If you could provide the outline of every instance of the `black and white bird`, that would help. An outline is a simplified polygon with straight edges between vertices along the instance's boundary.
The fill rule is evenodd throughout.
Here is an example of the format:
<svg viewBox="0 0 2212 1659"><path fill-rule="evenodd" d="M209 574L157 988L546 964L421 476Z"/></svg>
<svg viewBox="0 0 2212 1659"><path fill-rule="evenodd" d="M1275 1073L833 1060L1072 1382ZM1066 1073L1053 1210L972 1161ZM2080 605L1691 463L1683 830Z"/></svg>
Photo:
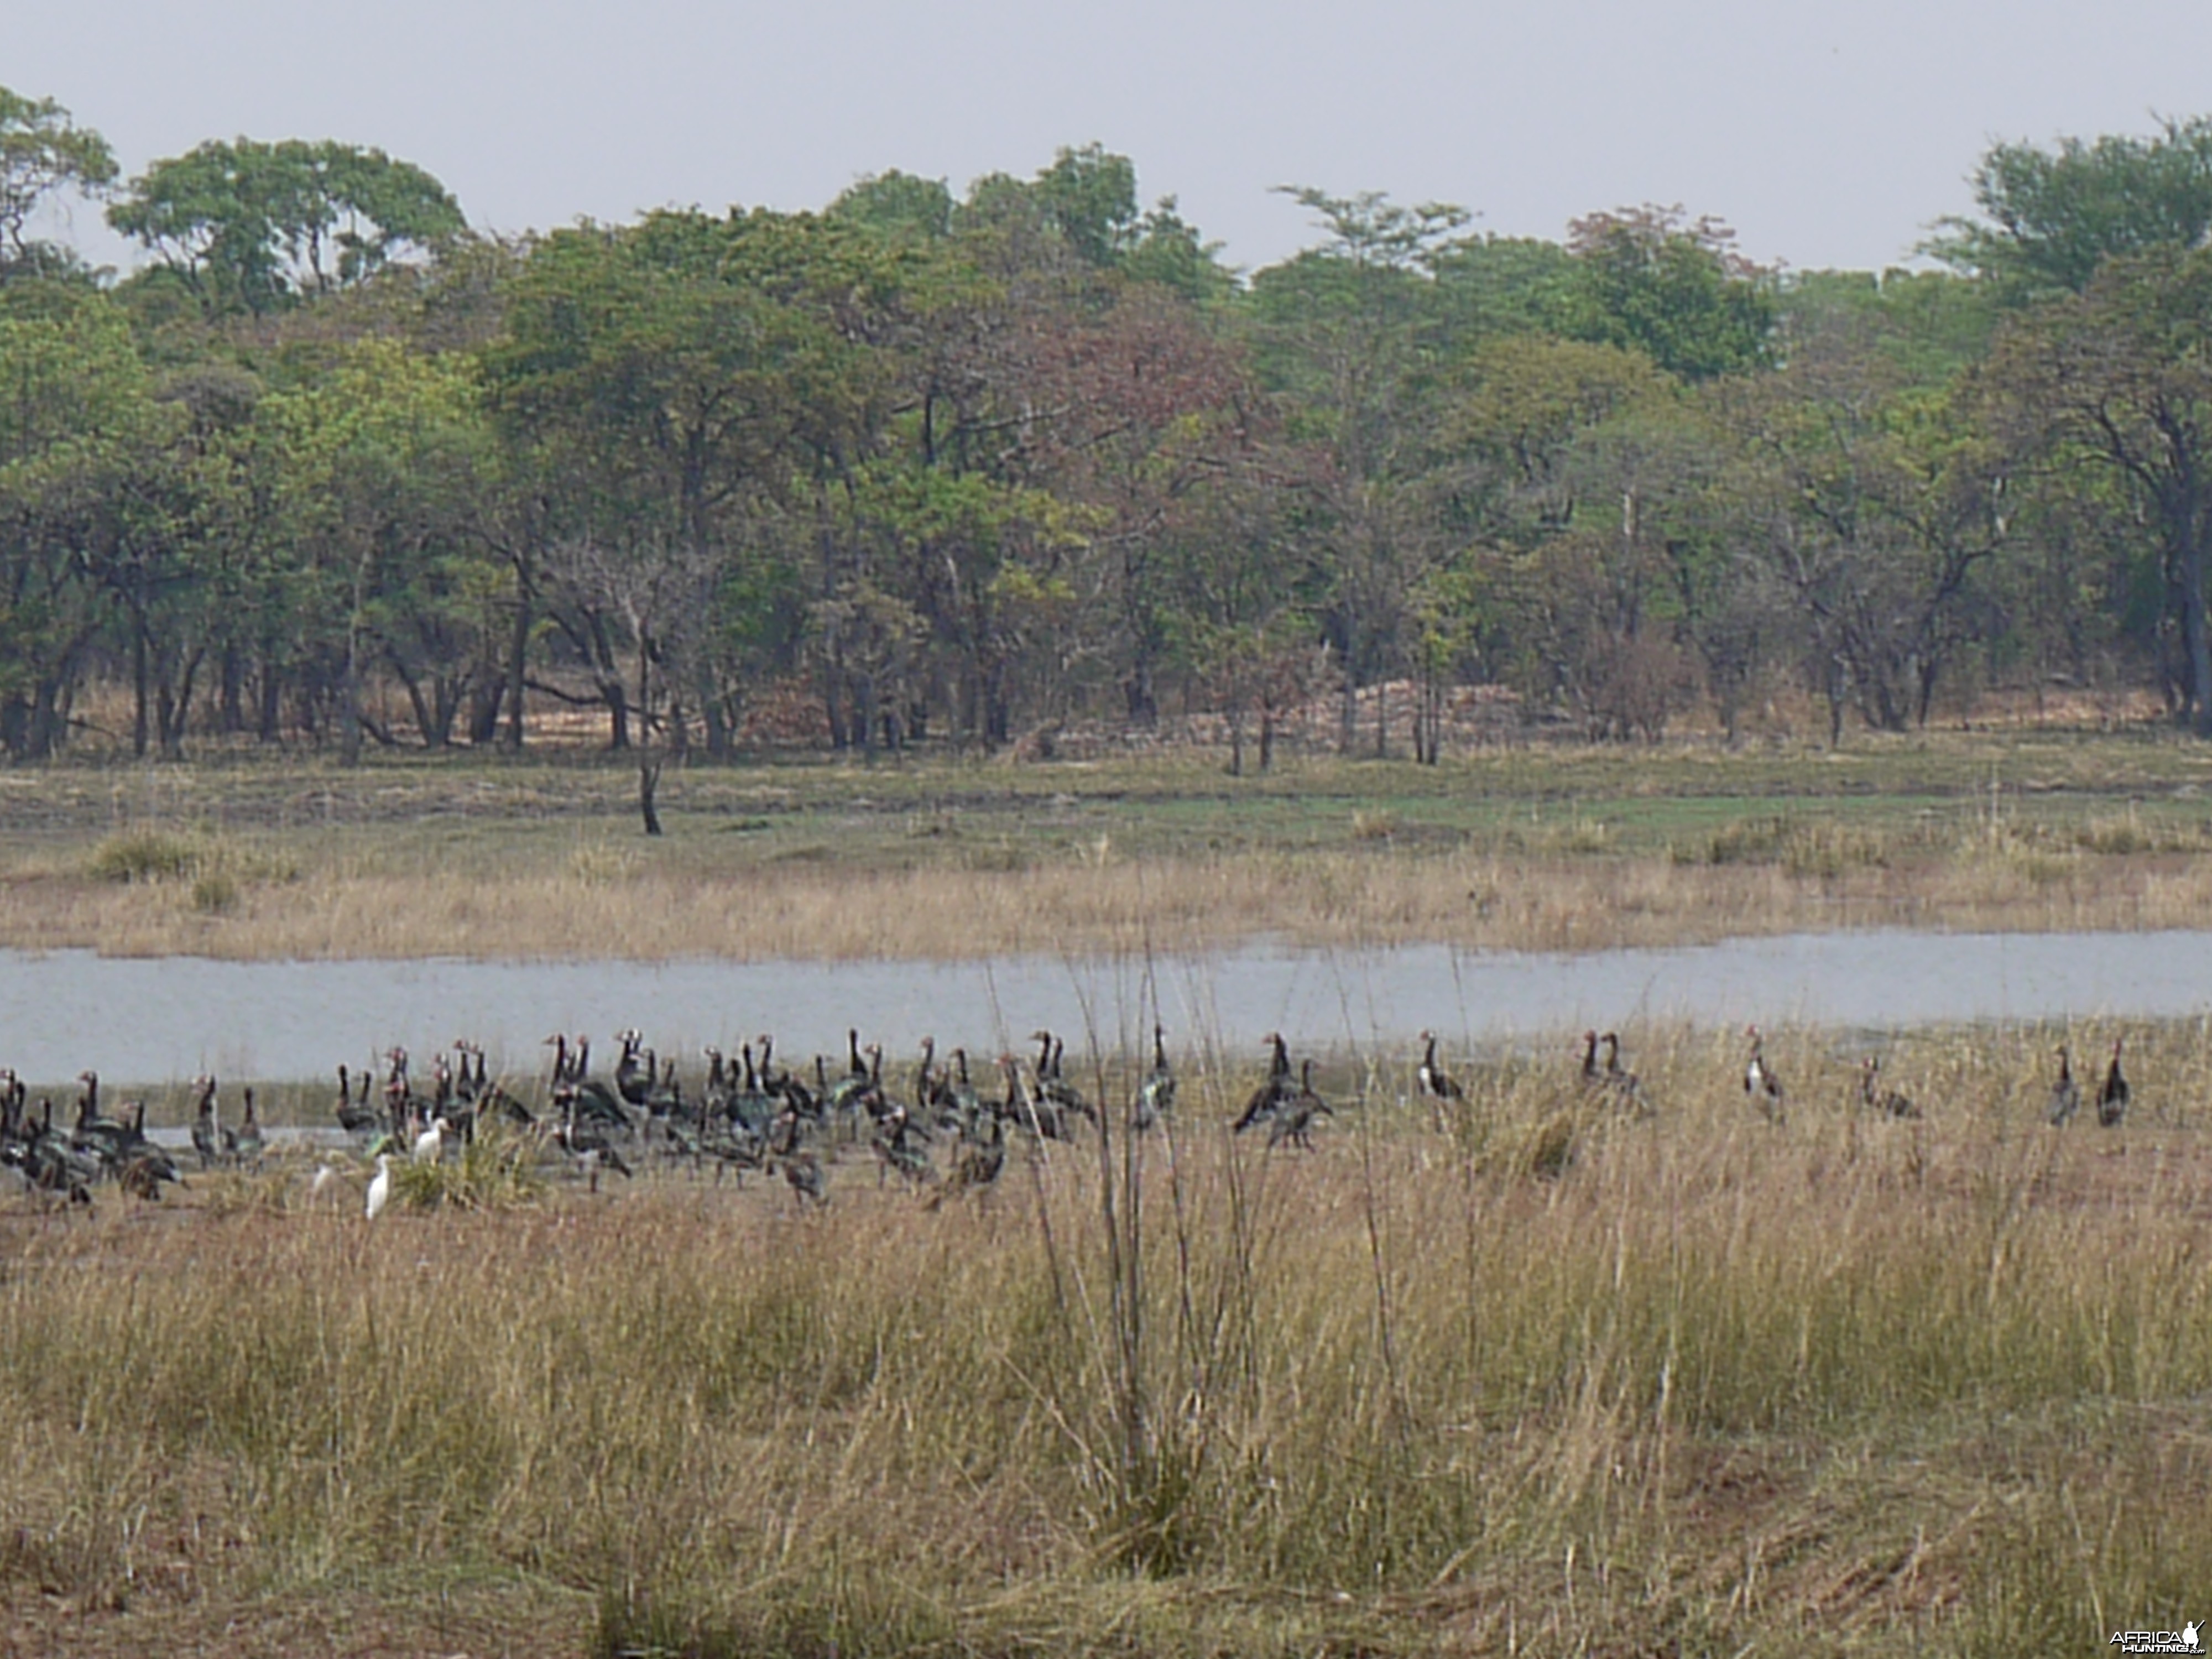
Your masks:
<svg viewBox="0 0 2212 1659"><path fill-rule="evenodd" d="M1154 1027L1155 1051L1153 1066L1140 1086L1133 1120L1133 1127L1141 1132L1157 1126L1171 1111L1176 1100L1176 1081L1164 1051L1164 1030L1157 1021Z"/></svg>
<svg viewBox="0 0 2212 1659"><path fill-rule="evenodd" d="M1743 1089L1771 1123L1780 1124L1784 1120L1784 1090L1780 1078L1763 1059L1763 1036L1755 1024L1746 1028L1752 1045L1743 1074Z"/></svg>
<svg viewBox="0 0 2212 1659"><path fill-rule="evenodd" d="M1253 1092L1232 1127L1232 1133L1240 1134L1258 1122L1272 1117L1295 1094L1286 1042L1279 1032L1271 1032L1265 1040L1273 1048L1268 1076Z"/></svg>
<svg viewBox="0 0 2212 1659"><path fill-rule="evenodd" d="M1424 1057L1417 1070L1417 1079L1421 1094L1440 1102L1459 1102L1464 1099L1464 1087L1443 1070L1437 1059L1437 1038L1433 1030L1424 1030L1420 1035L1425 1047Z"/></svg>

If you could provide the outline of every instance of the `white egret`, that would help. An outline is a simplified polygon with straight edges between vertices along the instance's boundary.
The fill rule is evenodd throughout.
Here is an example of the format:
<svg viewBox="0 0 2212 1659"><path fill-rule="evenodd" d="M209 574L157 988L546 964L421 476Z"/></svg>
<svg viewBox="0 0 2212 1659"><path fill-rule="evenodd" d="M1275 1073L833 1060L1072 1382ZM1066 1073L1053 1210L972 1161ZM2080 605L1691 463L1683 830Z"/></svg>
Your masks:
<svg viewBox="0 0 2212 1659"><path fill-rule="evenodd" d="M378 1172L369 1183L367 1192L366 1215L368 1219L374 1220L386 1206L391 1190L391 1155L380 1153L377 1159Z"/></svg>

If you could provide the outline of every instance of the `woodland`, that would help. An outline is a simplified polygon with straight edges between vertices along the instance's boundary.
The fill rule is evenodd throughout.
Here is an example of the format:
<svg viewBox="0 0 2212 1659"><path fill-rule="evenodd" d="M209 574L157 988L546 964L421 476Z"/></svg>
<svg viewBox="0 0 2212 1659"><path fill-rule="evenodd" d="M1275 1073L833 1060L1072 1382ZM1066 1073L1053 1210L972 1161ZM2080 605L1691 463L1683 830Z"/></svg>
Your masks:
<svg viewBox="0 0 2212 1659"><path fill-rule="evenodd" d="M1933 227L1911 270L1801 271L1748 260L1722 220L1662 205L1590 211L1555 241L1477 234L1464 208L1291 185L1316 240L1284 263L1238 271L1168 198L1142 206L1133 161L1093 143L966 185L885 170L815 210L665 209L505 239L474 231L436 177L376 149L325 141L211 141L125 180L106 140L49 98L0 91L0 753L36 763L77 744L171 759L222 741L311 746L350 763L366 747L522 749L540 709L645 761L731 758L780 740L869 755L926 744L987 751L1079 720L1141 732L1200 710L1260 740L1289 707L1329 707L1339 750L1436 760L1453 691L1487 684L1595 742L1655 738L1692 714L1733 739L1747 708L1786 690L1827 726L1906 732L1981 688L2119 687L2153 694L2176 724L2212 736L2205 561L2212 526L2212 119L1964 158L1972 211ZM64 200L95 204L143 257L120 274L34 233ZM1363 688L1412 686L1403 719L1356 720Z"/></svg>

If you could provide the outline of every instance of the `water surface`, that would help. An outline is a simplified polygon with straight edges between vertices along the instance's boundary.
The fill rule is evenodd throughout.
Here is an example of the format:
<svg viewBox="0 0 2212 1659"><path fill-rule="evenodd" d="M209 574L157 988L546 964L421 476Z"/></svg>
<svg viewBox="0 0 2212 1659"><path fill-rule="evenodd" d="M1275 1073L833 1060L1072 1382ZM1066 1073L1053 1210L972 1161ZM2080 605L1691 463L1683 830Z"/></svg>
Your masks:
<svg viewBox="0 0 2212 1659"><path fill-rule="evenodd" d="M1019 1044L1038 1025L1117 1041L1145 1032L1156 1001L1173 1041L1250 1045L1278 1029L1302 1045L1406 1042L1427 1027L1461 1044L1649 1020L1826 1024L1893 1029L1947 1022L2187 1017L2212 1006L2212 931L2142 933L1820 933L1574 955L1466 951L1439 946L1304 951L1267 946L1158 961L1148 981L1142 960L1018 956L967 962L489 963L458 960L263 963L0 952L0 1062L33 1079L60 1079L91 1066L117 1081L164 1084L210 1070L227 1079L319 1077L398 1042L425 1054L461 1036L484 1043L497 1063L534 1071L541 1039L554 1030L591 1032L605 1049L612 1030L636 1024L670 1054L773 1030L785 1057L841 1052L850 1024L903 1054L927 1032L982 1054Z"/></svg>

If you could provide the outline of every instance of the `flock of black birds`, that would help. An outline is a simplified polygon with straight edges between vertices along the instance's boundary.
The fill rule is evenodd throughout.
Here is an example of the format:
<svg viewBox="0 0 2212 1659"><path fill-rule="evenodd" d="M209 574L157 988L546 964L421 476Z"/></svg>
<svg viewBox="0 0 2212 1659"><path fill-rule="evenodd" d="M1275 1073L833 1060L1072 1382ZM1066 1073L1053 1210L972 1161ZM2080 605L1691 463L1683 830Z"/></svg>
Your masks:
<svg viewBox="0 0 2212 1659"><path fill-rule="evenodd" d="M1751 1044L1742 1078L1743 1091L1770 1123L1784 1122L1785 1092L1781 1079L1764 1057L1762 1033L1754 1024L1745 1031ZM2096 1122L2106 1129L2123 1125L2134 1092L2124 1068L2124 1038L2114 1038L2106 1074L2094 1097ZM1918 1120L1923 1115L1918 1105L1903 1092L1880 1084L1881 1059L1870 1056L1860 1063L1860 1103L1880 1115L1901 1120ZM2049 1094L2047 1121L2053 1127L2064 1127L2077 1115L2083 1101L2082 1091L2073 1073L2070 1045L2061 1043L2055 1051L2060 1066Z"/></svg>
<svg viewBox="0 0 2212 1659"><path fill-rule="evenodd" d="M878 1160L880 1183L892 1177L945 1194L990 1186L1003 1170L1009 1132L1039 1142L1072 1139L1079 1122L1099 1126L1099 1111L1064 1071L1065 1042L1046 1030L1032 1034L1040 1048L1033 1064L999 1054L1000 1091L978 1087L965 1048L954 1048L942 1063L929 1036L903 1091L885 1079L882 1047L848 1030L848 1057L839 1068L817 1054L807 1075L778 1066L769 1036L740 1046L734 1061L720 1048L707 1048L704 1083L687 1091L673 1057L662 1060L635 1028L617 1034L618 1056L610 1078L592 1074L589 1038L557 1034L545 1040L553 1051L550 1086L537 1114L489 1076L481 1048L462 1042L434 1062L427 1091L417 1088L404 1048L387 1051L380 1079L340 1066L337 1121L378 1158L438 1158L494 1120L535 1137L574 1161L595 1190L602 1171L628 1177L647 1153L715 1176L779 1171L802 1204L827 1201L827 1165L842 1148L865 1143ZM1139 1133L1155 1127L1173 1109L1176 1087L1161 1026L1153 1027L1153 1066L1137 1087L1131 1122Z"/></svg>
<svg viewBox="0 0 2212 1659"><path fill-rule="evenodd" d="M93 1186L111 1179L136 1197L157 1200L162 1187L182 1181L175 1159L146 1136L144 1101L130 1103L125 1118L107 1118L100 1109L99 1076L90 1070L79 1075L80 1093L71 1124L56 1125L52 1100L42 1097L33 1111L23 1081L12 1071L0 1069L0 1165L15 1170L32 1188L88 1205ZM242 1123L220 1151L234 1162L259 1158L261 1133L248 1090Z"/></svg>
<svg viewBox="0 0 2212 1659"><path fill-rule="evenodd" d="M805 1076L776 1065L771 1037L741 1045L735 1060L708 1047L704 1085L687 1092L673 1058L661 1060L635 1029L620 1032L611 1078L593 1075L588 1037L553 1036L550 1084L536 1111L490 1075L483 1048L464 1039L433 1060L427 1087L418 1087L404 1048L388 1049L376 1072L337 1067L337 1124L380 1164L370 1212L381 1208L392 1159L439 1160L495 1122L568 1158L596 1190L602 1172L629 1177L647 1154L742 1182L746 1172L781 1173L802 1205L827 1201L829 1165L843 1149L865 1144L877 1159L879 1178L933 1189L932 1201L994 1183L1004 1168L1009 1134L1038 1144L1073 1139L1080 1126L1100 1127L1099 1110L1064 1070L1065 1043L1048 1030L1034 1032L1036 1060L996 1056L997 1089L979 1088L963 1048L940 1061L928 1036L902 1091L886 1079L882 1048L850 1030L842 1066L817 1054ZM174 1156L147 1136L145 1102L128 1102L120 1118L103 1115L96 1073L82 1073L73 1121L58 1124L51 1098L31 1104L22 1079L0 1068L0 1161L33 1189L84 1204L105 1181L149 1200L184 1177ZM1314 1128L1334 1110L1315 1087L1313 1058L1293 1066L1287 1042L1268 1034L1269 1068L1231 1126L1237 1135L1264 1127L1267 1147L1312 1150ZM258 1168L268 1145L249 1086L236 1125L224 1124L215 1078L195 1079L191 1146L201 1170ZM1584 1097L1635 1117L1652 1112L1641 1079L1623 1063L1619 1036L1585 1031L1578 1082ZM1177 1094L1162 1026L1153 1024L1152 1060L1130 1100L1129 1127L1147 1133L1169 1118ZM1742 1090L1770 1124L1784 1123L1785 1089L1751 1025ZM1881 1117L1916 1121L1923 1113L1907 1095L1881 1084L1880 1059L1869 1057L1859 1066L1859 1103ZM1465 1102L1465 1089L1439 1062L1436 1034L1425 1030L1415 1078L1419 1095L1443 1108ZM2132 1096L2118 1038L2094 1101L2098 1124L2119 1127ZM2046 1115L2054 1127L2070 1123L2084 1101L2064 1043Z"/></svg>

